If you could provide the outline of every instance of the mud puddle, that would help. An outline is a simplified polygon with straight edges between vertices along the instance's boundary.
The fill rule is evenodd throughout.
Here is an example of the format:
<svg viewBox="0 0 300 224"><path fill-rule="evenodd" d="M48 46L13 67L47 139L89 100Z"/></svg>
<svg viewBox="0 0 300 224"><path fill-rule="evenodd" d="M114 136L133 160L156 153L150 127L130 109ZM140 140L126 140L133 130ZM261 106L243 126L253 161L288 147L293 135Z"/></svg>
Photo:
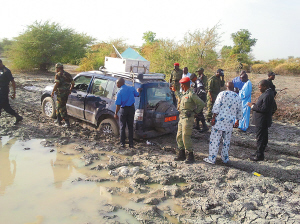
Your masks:
<svg viewBox="0 0 300 224"><path fill-rule="evenodd" d="M44 140L38 139L33 139L25 142L16 140L15 138L1 137L0 143L0 223L9 223L13 224L24 223L29 224L56 223L115 223L116 221L122 223L141 223L126 210L137 210L144 206L149 206L142 203L131 201L129 197L111 194L109 188L122 187L126 185L126 181L121 182L109 181L101 182L79 181L73 182L74 179L80 178L84 179L90 176L95 175L102 178L109 177L108 170L97 171L88 169L85 165L84 161L80 159L83 154L63 154L59 151L69 152L72 145L63 146L58 148L54 146L46 147L40 143ZM176 220L171 217L166 217L168 223L176 223ZM166 200L163 205L168 205L173 206L172 200Z"/></svg>

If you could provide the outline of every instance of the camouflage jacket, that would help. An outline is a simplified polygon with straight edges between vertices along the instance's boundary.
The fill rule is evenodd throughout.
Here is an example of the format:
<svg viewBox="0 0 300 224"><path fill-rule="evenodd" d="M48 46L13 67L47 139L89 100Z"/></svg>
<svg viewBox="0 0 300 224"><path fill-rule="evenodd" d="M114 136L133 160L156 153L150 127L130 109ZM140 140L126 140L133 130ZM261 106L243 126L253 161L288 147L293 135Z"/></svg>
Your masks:
<svg viewBox="0 0 300 224"><path fill-rule="evenodd" d="M211 92L212 95L216 97L220 91L221 87L223 87L225 83L224 79L223 82L220 77L214 76L212 76L208 81L207 92Z"/></svg>
<svg viewBox="0 0 300 224"><path fill-rule="evenodd" d="M182 78L183 70L179 69L178 71L174 69L171 73L170 82L172 84L178 83L181 78Z"/></svg>
<svg viewBox="0 0 300 224"><path fill-rule="evenodd" d="M71 84L75 84L74 83L72 76L67 72L63 71L60 72L58 72L55 76L55 83L58 83L57 91L59 92L66 91L68 90L69 92Z"/></svg>
<svg viewBox="0 0 300 224"><path fill-rule="evenodd" d="M176 96L181 100L177 103L179 104L179 108L178 109L180 113L180 116L186 117L190 117L194 115L195 114L197 114L204 108L205 104L194 92L192 88L190 88L185 92L181 92L177 91L175 92Z"/></svg>

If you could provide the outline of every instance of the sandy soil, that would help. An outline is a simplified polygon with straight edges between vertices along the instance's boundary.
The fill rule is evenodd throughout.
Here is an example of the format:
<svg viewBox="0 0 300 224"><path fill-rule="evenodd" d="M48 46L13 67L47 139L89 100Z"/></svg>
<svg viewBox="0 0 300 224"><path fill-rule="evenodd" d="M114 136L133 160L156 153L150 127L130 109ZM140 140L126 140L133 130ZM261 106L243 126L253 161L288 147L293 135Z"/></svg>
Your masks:
<svg viewBox="0 0 300 224"><path fill-rule="evenodd" d="M89 166L93 169L106 169L111 170L111 180L116 181L121 178L128 178L130 185L128 192L129 197L134 201L151 205L145 210L125 210L142 223L168 223L171 219L166 220L166 216L173 217L172 222L183 223L299 223L300 217L300 150L300 123L292 120L275 121L269 131L269 142L264 162L252 162L248 158L255 150L255 136L253 125L245 133L235 129L232 137L230 153L230 165L223 164L219 156L215 165L206 164L202 160L208 154L209 132L201 134L194 130L192 136L197 163L189 166L182 162L173 162L174 152L176 146L175 133L149 140L156 144L152 146L147 145L145 140L138 141L134 150L120 150L117 144L118 140L111 136L107 136L80 121L73 120L70 129L55 126L52 120L42 115L40 98L42 89L53 82L54 74L14 74L17 85L17 96L15 100L10 100L11 104L25 119L17 126L13 125L14 119L3 111L0 120L0 136L14 136L24 140L35 138L57 139L62 145L73 142L90 147L92 151L83 152ZM290 100L299 93L299 77L285 77L277 76L274 82L278 89L289 88L283 93L278 93L282 100ZM120 155L111 160L109 165L97 164L91 159L96 151L112 151ZM176 204L181 206L183 210L179 212L169 206L163 208L157 206L169 198L176 198ZM258 81L266 77L262 75L249 75L256 89ZM148 189L145 184L157 183L163 185L162 189L155 190ZM124 189L110 189L115 194L124 193ZM129 172L132 166L139 167L138 172ZM298 97L292 103L296 107L300 105ZM89 181L102 181L94 177L90 177ZM251 173L256 172L263 176L258 177ZM139 196L141 192L145 193L143 197ZM113 219L106 223L115 223ZM260 95L255 93L253 99ZM124 161L124 155L129 156Z"/></svg>

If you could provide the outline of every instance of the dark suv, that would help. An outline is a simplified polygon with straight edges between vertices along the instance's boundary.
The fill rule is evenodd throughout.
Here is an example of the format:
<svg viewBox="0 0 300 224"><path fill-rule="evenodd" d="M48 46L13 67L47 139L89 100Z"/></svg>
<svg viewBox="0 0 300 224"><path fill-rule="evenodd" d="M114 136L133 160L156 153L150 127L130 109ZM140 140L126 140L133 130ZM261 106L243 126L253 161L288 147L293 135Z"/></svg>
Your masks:
<svg viewBox="0 0 300 224"><path fill-rule="evenodd" d="M177 127L179 113L174 105L172 96L168 83L164 80L165 76L158 73L144 74L116 73L101 71L92 71L80 73L74 77L75 85L69 97L67 104L68 115L82 120L91 123L106 132L110 132L119 136L119 121L114 118L114 113L116 108L115 101L117 91L116 80L122 76L125 80L125 84L136 88L142 88L140 96L135 98L135 105L134 130L135 138L146 138L153 137L168 133L174 132ZM47 86L42 95L41 100L43 113L48 117L55 118L56 116L55 107L56 97L51 98L51 93L54 86Z"/></svg>

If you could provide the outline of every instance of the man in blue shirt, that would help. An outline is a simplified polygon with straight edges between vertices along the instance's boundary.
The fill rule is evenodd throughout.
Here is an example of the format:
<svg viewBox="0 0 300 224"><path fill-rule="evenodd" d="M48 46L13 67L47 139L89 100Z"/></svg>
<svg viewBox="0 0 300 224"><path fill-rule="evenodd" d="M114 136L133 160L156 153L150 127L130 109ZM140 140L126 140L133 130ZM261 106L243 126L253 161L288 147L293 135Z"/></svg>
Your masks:
<svg viewBox="0 0 300 224"><path fill-rule="evenodd" d="M234 91L239 94L239 92L243 87L245 83L248 80L244 81L243 78L243 77L246 73L247 72L243 70L240 74L240 76L234 78L232 81L234 85L234 89L235 89Z"/></svg>
<svg viewBox="0 0 300 224"><path fill-rule="evenodd" d="M118 88L120 88L120 89L117 94L116 103L115 101L116 107L115 116L114 114L115 119L119 119L120 127L120 139L121 147L125 147L125 133L126 125L128 125L129 135L128 137L129 141L129 147L133 149L133 128L135 109L134 105L135 99L134 97L138 97L141 90L139 87L138 92L137 92L134 87L125 85L125 81L123 78L119 78L116 83ZM119 111L120 111L119 117L118 115L117 115Z"/></svg>

